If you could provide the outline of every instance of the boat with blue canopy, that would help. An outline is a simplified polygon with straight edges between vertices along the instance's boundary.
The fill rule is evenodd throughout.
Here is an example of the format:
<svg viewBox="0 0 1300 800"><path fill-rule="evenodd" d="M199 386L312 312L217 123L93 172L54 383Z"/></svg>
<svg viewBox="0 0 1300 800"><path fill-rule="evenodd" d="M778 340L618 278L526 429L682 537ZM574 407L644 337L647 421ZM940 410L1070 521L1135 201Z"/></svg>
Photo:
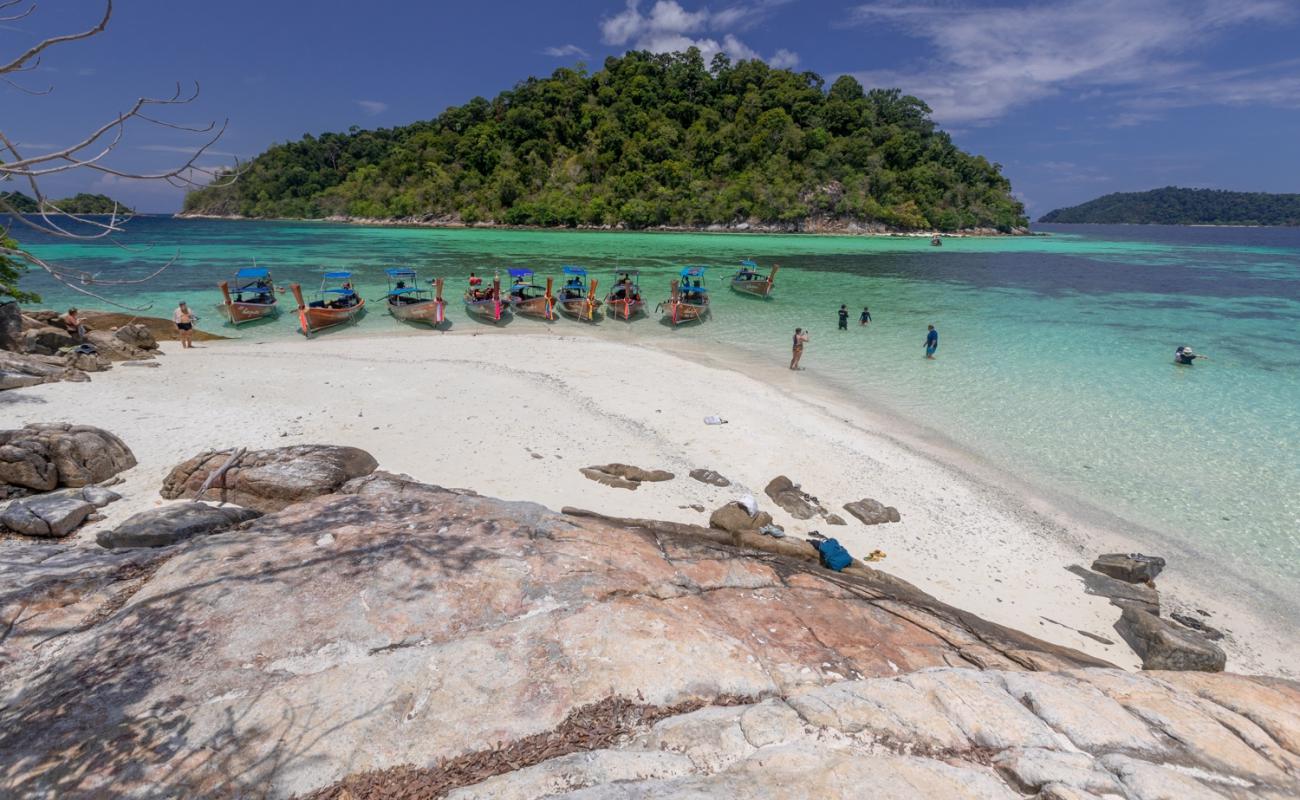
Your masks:
<svg viewBox="0 0 1300 800"><path fill-rule="evenodd" d="M508 303L502 303L499 275L494 276L491 284L485 286L482 278L471 272L464 296L464 305L467 313L497 323L503 322L510 310Z"/></svg>
<svg viewBox="0 0 1300 800"><path fill-rule="evenodd" d="M236 327L243 323L276 315L278 311L276 291L271 274L267 268L254 267L238 269L232 281L223 281L219 285L224 301L217 309Z"/></svg>
<svg viewBox="0 0 1300 800"><path fill-rule="evenodd" d="M645 305L639 284L639 272L626 270L618 273L612 288L604 299L606 314L626 321L644 313Z"/></svg>
<svg viewBox="0 0 1300 800"><path fill-rule="evenodd" d="M394 318L404 321L426 323L435 327L445 322L445 302L442 296L443 279L439 278L429 282L433 289L421 288L418 276L415 270L410 268L391 268L385 270L388 286L385 300L389 311Z"/></svg>
<svg viewBox="0 0 1300 800"><path fill-rule="evenodd" d="M779 265L773 265L766 277L760 273L758 264L752 260L741 260L740 269L730 278L730 285L733 290L744 294L766 298L771 296L774 286L775 275L779 269Z"/></svg>
<svg viewBox="0 0 1300 800"><path fill-rule="evenodd" d="M564 281L559 292L558 301L559 310L567 316L584 321L591 322L596 321L596 315L602 304L602 300L596 297L597 279L588 279L588 271L583 267L567 265L563 267Z"/></svg>
<svg viewBox="0 0 1300 800"><path fill-rule="evenodd" d="M684 323L702 321L711 314L708 290L704 285L705 266L688 266L681 269L678 277L670 282L670 298L658 305L657 310L662 311L663 319L675 326Z"/></svg>
<svg viewBox="0 0 1300 800"><path fill-rule="evenodd" d="M534 271L526 268L512 268L508 270L511 280L509 294L509 303L513 312L520 315L552 320L556 319L556 299L553 293L553 278L547 277L544 287L533 281Z"/></svg>
<svg viewBox="0 0 1300 800"><path fill-rule="evenodd" d="M352 284L352 274L347 271L331 271L323 273L321 286L315 299L305 304L300 284L292 284L291 289L298 304L300 331L307 337L321 330L353 322L364 313L365 300L358 295Z"/></svg>

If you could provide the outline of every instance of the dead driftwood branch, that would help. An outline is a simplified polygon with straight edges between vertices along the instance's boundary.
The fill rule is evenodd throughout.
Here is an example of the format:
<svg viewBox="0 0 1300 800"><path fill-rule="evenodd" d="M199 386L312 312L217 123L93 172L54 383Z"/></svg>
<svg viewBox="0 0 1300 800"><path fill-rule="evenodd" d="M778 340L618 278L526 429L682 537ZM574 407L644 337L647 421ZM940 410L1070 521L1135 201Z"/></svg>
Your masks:
<svg viewBox="0 0 1300 800"><path fill-rule="evenodd" d="M220 468L209 475L193 498L195 502L201 501L204 495L217 480L221 480L222 496L220 504L226 503L224 477L227 471L233 467L247 452L247 448L241 447L232 453Z"/></svg>

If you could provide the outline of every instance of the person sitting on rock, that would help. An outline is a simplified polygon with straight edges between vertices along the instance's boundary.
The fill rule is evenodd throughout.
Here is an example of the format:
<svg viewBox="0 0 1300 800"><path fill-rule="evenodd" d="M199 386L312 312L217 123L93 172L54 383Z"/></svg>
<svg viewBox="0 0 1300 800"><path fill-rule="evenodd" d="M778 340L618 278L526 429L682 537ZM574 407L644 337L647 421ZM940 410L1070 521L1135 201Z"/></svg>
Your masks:
<svg viewBox="0 0 1300 800"><path fill-rule="evenodd" d="M85 341L87 330L85 326L81 321L78 315L78 309L74 307L70 307L62 320L70 333L80 342Z"/></svg>

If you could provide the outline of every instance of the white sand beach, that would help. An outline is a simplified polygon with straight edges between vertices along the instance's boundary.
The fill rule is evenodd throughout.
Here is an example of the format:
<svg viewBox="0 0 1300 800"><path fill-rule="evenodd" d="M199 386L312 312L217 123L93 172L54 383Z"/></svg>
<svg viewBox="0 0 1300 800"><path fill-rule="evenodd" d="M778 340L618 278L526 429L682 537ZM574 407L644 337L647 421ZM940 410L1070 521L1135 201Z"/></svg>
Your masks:
<svg viewBox="0 0 1300 800"><path fill-rule="evenodd" d="M1069 565L1089 565L1094 555L1139 547L1117 533L1072 517L1047 501L967 466L939 446L910 438L888 421L816 388L813 375L783 368L739 370L595 336L566 325L531 334L463 325L456 333L335 334L311 340L207 342L186 353L169 341L160 368L118 367L85 383L60 383L7 392L0 402L5 426L62 421L100 426L121 436L140 460L119 489L126 499L106 508L107 518L77 534L85 538L139 510L161 504L157 491L170 467L203 449L323 443L354 445L372 452L383 468L428 482L504 498L536 501L555 509L569 505L609 514L707 524L709 511L748 492L794 536L817 530L838 538L859 558L879 547L888 557L876 565L965 610L1133 669L1140 661L1112 628L1120 612L1104 598L1089 596ZM1293 620L1264 613L1249 597L1204 584L1174 559L1159 582L1163 603L1173 609L1207 608L1210 624L1229 632L1229 671L1295 676L1300 649ZM786 475L849 521L845 527L792 519L762 493L776 475ZM613 462L672 471L678 477L631 491L601 486L580 474L579 467ZM865 527L842 510L843 504L868 497L899 508L902 522ZM725 490L698 482L686 475L693 468L715 469L735 483ZM702 418L716 413L729 423L709 427ZM702 354L708 343L703 328L695 346Z"/></svg>

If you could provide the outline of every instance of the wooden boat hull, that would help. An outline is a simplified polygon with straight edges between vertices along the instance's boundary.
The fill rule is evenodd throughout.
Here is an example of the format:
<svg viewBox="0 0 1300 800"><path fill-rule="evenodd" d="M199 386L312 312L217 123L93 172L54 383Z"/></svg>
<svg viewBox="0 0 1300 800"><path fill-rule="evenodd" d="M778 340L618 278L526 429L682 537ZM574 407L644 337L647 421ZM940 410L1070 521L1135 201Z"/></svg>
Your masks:
<svg viewBox="0 0 1300 800"><path fill-rule="evenodd" d="M752 296L767 297L771 296L774 285L767 279L753 281L742 281L732 280L731 287L734 291Z"/></svg>
<svg viewBox="0 0 1300 800"><path fill-rule="evenodd" d="M466 312L471 315L494 322L500 322L508 315L510 310L508 305L491 299L485 300L466 300L464 304Z"/></svg>
<svg viewBox="0 0 1300 800"><path fill-rule="evenodd" d="M583 321L594 321L604 302L598 299L584 297L567 300L561 300L557 303L559 311L569 317Z"/></svg>
<svg viewBox="0 0 1300 800"><path fill-rule="evenodd" d="M361 300L357 305L342 309L334 309L308 306L299 310L301 330L308 336L316 332L341 325L353 323L364 311L365 301Z"/></svg>
<svg viewBox="0 0 1300 800"><path fill-rule="evenodd" d="M409 322L422 322L435 326L445 321L445 301L438 299L433 299L410 303L389 303L388 307L391 315L398 320Z"/></svg>
<svg viewBox="0 0 1300 800"><path fill-rule="evenodd" d="M607 298L605 302L606 314L617 319L630 320L645 313L645 304L643 300L635 299L615 299Z"/></svg>
<svg viewBox="0 0 1300 800"><path fill-rule="evenodd" d="M524 316L550 320L555 319L555 298L537 297L524 300L512 300L510 306L513 313Z"/></svg>
<svg viewBox="0 0 1300 800"><path fill-rule="evenodd" d="M700 304L669 300L663 305L663 318L671 322L674 326L686 323L702 321L710 315L710 309L708 303Z"/></svg>
<svg viewBox="0 0 1300 800"><path fill-rule="evenodd" d="M232 324L237 326L244 323L274 316L279 313L278 304L274 302L267 304L232 302L218 306L220 311Z"/></svg>

